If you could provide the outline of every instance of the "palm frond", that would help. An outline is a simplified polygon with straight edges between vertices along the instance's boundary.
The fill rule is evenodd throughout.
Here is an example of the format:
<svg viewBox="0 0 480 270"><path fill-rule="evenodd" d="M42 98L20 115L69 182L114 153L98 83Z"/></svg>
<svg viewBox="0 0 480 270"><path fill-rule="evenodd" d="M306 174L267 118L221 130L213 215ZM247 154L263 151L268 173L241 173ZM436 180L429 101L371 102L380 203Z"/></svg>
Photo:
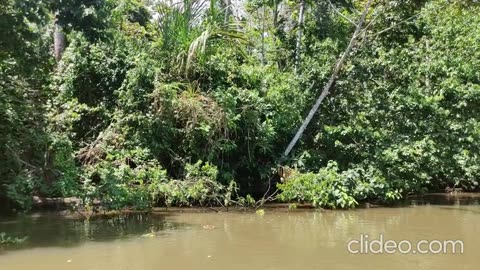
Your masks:
<svg viewBox="0 0 480 270"><path fill-rule="evenodd" d="M237 45L247 45L250 43L244 32L239 31L238 24L230 24L226 29L215 26L210 26L205 30L191 43L189 47L187 60L185 70L185 74L187 75L192 63L196 56L200 55L205 53L208 42L212 40L223 40L231 42Z"/></svg>

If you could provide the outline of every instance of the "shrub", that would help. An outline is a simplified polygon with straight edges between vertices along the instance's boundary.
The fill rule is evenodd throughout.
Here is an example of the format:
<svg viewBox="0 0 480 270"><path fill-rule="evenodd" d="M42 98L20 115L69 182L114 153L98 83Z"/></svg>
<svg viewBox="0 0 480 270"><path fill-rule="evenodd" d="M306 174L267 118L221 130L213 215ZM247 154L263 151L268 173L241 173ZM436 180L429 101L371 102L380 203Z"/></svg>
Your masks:
<svg viewBox="0 0 480 270"><path fill-rule="evenodd" d="M341 172L340 171L336 162L330 161L327 166L323 168L317 173L296 173L284 183L277 184L281 192L278 198L282 201L286 201L290 202L295 201L302 203L307 202L311 202L315 207L334 208L352 208L356 206L359 201L378 198L386 202L400 199L401 195L398 191L390 188L385 179L380 173L372 168L364 169L360 167L355 168Z"/></svg>

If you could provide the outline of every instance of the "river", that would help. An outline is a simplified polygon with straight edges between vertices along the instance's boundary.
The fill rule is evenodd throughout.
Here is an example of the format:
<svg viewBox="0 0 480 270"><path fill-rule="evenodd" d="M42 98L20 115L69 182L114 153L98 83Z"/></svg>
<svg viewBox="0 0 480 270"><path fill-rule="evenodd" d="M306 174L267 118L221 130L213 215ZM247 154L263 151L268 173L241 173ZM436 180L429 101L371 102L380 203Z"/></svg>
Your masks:
<svg viewBox="0 0 480 270"><path fill-rule="evenodd" d="M425 200L414 200L408 205L401 207L388 207L367 208L345 211L328 211L273 209L267 208L263 214L252 211L210 212L189 211L185 212L171 211L155 213L147 216L133 215L123 218L93 220L88 222L46 213L14 218L0 218L0 231L17 236L29 236L24 245L14 249L4 249L0 254L0 270L55 270L59 269L82 270L129 270L188 269L205 270L228 269L299 269L386 269L390 270L419 269L478 269L480 260L480 210L478 196L454 197L440 196ZM352 254L352 246L358 252L361 246L357 242L348 249L348 244L353 240L360 240L361 235L368 235L370 240L379 239L400 241L407 240L414 244L424 240L461 240L463 245L463 254L457 249L456 253L436 254L427 254L395 252L391 254Z"/></svg>

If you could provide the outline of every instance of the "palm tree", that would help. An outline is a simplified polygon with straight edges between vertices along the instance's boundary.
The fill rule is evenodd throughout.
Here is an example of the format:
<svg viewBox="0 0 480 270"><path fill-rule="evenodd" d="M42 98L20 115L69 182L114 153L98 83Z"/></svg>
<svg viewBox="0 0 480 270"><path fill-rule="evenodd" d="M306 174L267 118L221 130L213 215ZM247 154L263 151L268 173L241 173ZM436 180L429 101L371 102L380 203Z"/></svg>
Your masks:
<svg viewBox="0 0 480 270"><path fill-rule="evenodd" d="M163 50L170 54L176 52L177 57L174 60L177 71L183 71L186 77L194 60L201 54L205 54L208 44L216 40L221 40L231 42L234 44L246 44L247 40L241 29L241 25L237 22L231 22L224 16L231 16L224 10L222 12L219 0L184 0L176 3L162 4L158 6L159 28L159 32L161 33Z"/></svg>

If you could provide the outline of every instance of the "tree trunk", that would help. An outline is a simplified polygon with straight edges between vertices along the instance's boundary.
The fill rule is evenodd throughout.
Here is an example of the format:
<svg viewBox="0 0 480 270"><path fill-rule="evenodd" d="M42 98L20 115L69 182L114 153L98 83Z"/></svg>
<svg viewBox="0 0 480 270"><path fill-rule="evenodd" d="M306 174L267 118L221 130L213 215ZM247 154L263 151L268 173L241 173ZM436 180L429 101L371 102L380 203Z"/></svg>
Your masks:
<svg viewBox="0 0 480 270"><path fill-rule="evenodd" d="M304 23L305 2L305 0L301 0L300 4L299 17L298 25L297 38L296 44L295 61L295 71L297 74L300 65L301 57L301 42L303 33Z"/></svg>
<svg viewBox="0 0 480 270"><path fill-rule="evenodd" d="M274 0L273 13L273 25L275 30L277 30L278 24L278 3L277 1L279 0Z"/></svg>
<svg viewBox="0 0 480 270"><path fill-rule="evenodd" d="M228 25L231 13L232 13L231 10L231 0L224 0L225 10L225 17L224 21L225 25Z"/></svg>
<svg viewBox="0 0 480 270"><path fill-rule="evenodd" d="M266 24L265 26L266 14L265 5L263 5L262 9L263 13L262 18L262 23L261 40L261 45L262 43L261 52L261 64L264 65L266 64L265 57L265 40Z"/></svg>
<svg viewBox="0 0 480 270"><path fill-rule="evenodd" d="M58 15L55 20L54 41L54 53L56 61L59 62L61 59L63 55L66 46L66 42L65 33L63 32L63 28L59 22Z"/></svg>
<svg viewBox="0 0 480 270"><path fill-rule="evenodd" d="M430 43L428 39L427 38L426 43L427 56L426 59L427 64L430 68L431 61L430 56ZM429 89L430 91L430 78L428 72L425 76L425 85L428 91Z"/></svg>

